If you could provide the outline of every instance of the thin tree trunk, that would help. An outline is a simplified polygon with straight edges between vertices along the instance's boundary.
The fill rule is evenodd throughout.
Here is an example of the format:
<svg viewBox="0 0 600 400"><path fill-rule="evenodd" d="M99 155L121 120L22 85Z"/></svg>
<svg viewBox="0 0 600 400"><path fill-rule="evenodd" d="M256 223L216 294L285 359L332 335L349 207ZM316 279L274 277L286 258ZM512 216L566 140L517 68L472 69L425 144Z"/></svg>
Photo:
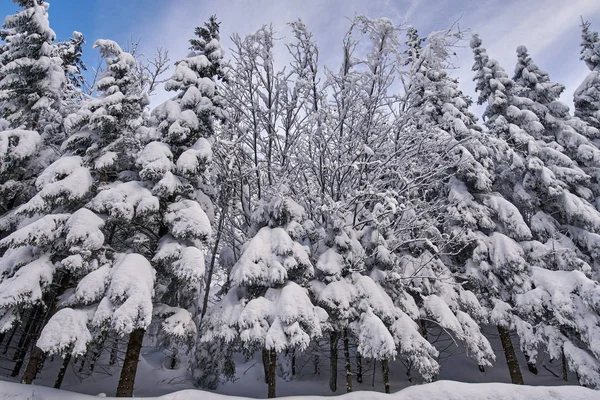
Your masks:
<svg viewBox="0 0 600 400"><path fill-rule="evenodd" d="M71 354L69 353L64 358L60 368L59 373L55 382L54 387L54 388L58 389L61 387L67 368L69 363L71 359Z"/></svg>
<svg viewBox="0 0 600 400"><path fill-rule="evenodd" d="M42 361L44 354L42 350L38 347L36 345L31 352L29 360L25 371L21 379L21 383L27 384L31 384L35 378L40 368L39 367Z"/></svg>
<svg viewBox="0 0 600 400"><path fill-rule="evenodd" d="M292 349L291 367L292 372L292 376L296 376L296 361L295 348L293 351Z"/></svg>
<svg viewBox="0 0 600 400"><path fill-rule="evenodd" d="M269 366L268 371L269 375L268 380L268 398L276 398L276 366L277 358L276 350L272 349L268 351L269 355Z"/></svg>
<svg viewBox="0 0 600 400"><path fill-rule="evenodd" d="M381 361L382 367L383 381L384 383L385 393L390 393L389 369L389 360L386 358Z"/></svg>
<svg viewBox="0 0 600 400"><path fill-rule="evenodd" d="M568 364L566 356L564 352L564 346L561 351L562 365L562 377L564 381L568 381Z"/></svg>
<svg viewBox="0 0 600 400"><path fill-rule="evenodd" d="M338 344L339 336L337 332L332 331L330 334L330 375L329 384L331 391L336 392L337 390L337 380L338 358Z"/></svg>
<svg viewBox="0 0 600 400"><path fill-rule="evenodd" d="M85 364L87 356L88 355L83 355L81 359L81 362L78 371L80 374L83 371Z"/></svg>
<svg viewBox="0 0 600 400"><path fill-rule="evenodd" d="M356 378L358 383L362 383L363 382L362 363L362 357L360 353L357 353L356 357L357 365L357 373Z"/></svg>
<svg viewBox="0 0 600 400"><path fill-rule="evenodd" d="M263 347L261 357L262 355L263 367L264 375L265 379L265 383L268 384L269 382L269 364L270 362L268 349L264 348Z"/></svg>
<svg viewBox="0 0 600 400"><path fill-rule="evenodd" d="M353 391L352 382L351 363L349 351L349 340L347 330L348 329L344 328L343 333L343 341L344 351L345 363L346 385L346 389L348 393Z"/></svg>
<svg viewBox="0 0 600 400"><path fill-rule="evenodd" d="M21 354L25 346L25 343L28 339L32 326L34 320L37 316L37 306L31 312L26 324L23 330L23 332L18 342L16 351L13 356L13 361L17 361L20 357L24 357Z"/></svg>
<svg viewBox="0 0 600 400"><path fill-rule="evenodd" d="M497 328L500 335L501 342L503 347L505 357L508 367L511 378L511 382L514 384L518 384L523 385L524 383L523 377L519 366L514 347L511 340L509 331L505 328L498 325Z"/></svg>
<svg viewBox="0 0 600 400"><path fill-rule="evenodd" d="M178 359L178 353L177 348L175 348L171 357L170 368L172 370L174 370L176 368Z"/></svg>
<svg viewBox="0 0 600 400"><path fill-rule="evenodd" d="M17 330L16 326L15 328L13 328L8 338L3 351L3 355L7 353L13 338Z"/></svg>
<svg viewBox="0 0 600 400"><path fill-rule="evenodd" d="M225 215L227 212L227 206L224 206L222 210L219 219L217 235L215 241L211 257L210 263L206 280L205 291L201 313L201 317L200 321L202 321L206 313L208 307L208 303L212 278L216 259L217 250L219 245L224 223Z"/></svg>
<svg viewBox="0 0 600 400"><path fill-rule="evenodd" d="M372 387L375 387L375 383L376 371L377 370L376 365L377 361L375 360L373 360L373 366L372 383Z"/></svg>
<svg viewBox="0 0 600 400"><path fill-rule="evenodd" d="M320 358L318 354L317 353L314 357L314 374L320 375Z"/></svg>
<svg viewBox="0 0 600 400"><path fill-rule="evenodd" d="M116 397L132 397L133 395L135 379L141 350L145 331L143 328L138 328L131 332L128 343L126 353L119 380Z"/></svg>
<svg viewBox="0 0 600 400"><path fill-rule="evenodd" d="M11 374L11 377L16 377L20 372L24 363L27 352L32 340L33 332L35 324L35 320L38 316L39 306L33 310L31 315L25 328L23 335L20 339L18 345L17 350L13 359L16 363Z"/></svg>
<svg viewBox="0 0 600 400"><path fill-rule="evenodd" d="M21 382L27 384L31 384L35 379L39 371L41 370L44 359L44 352L36 346L36 344L42 329L54 314L58 311L57 298L65 291L68 280L64 276L59 279L60 284L55 292L48 294L49 297L47 301L48 306L47 311L42 317L41 323L33 331L31 335L31 339L34 343L24 374L21 379Z"/></svg>

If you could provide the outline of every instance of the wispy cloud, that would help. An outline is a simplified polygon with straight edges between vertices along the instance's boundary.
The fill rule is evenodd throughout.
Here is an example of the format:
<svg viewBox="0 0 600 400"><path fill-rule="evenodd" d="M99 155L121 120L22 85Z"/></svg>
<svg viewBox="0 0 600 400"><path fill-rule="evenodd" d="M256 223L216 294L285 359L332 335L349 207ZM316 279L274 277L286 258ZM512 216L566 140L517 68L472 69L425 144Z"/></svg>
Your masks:
<svg viewBox="0 0 600 400"><path fill-rule="evenodd" d="M461 28L468 28L480 34L491 57L498 59L510 75L516 60L515 50L518 45L525 44L540 67L549 71L552 78L568 86L563 100L569 103L573 91L586 74L585 66L579 60L579 23L581 14L600 30L600 1L580 0L510 0L472 0L466 1L444 0L380 0L376 1L346 0L321 1L317 0L290 1L256 0L180 0L171 2L154 2L158 5L151 10L156 20L145 19L143 26L137 27L142 37L146 38L142 44L147 54L157 47L169 48L173 60L185 56L194 27L203 23L210 15L215 14L222 20L222 40L226 48L232 46L228 37L234 33L245 35L258 29L264 24L272 23L281 38L290 37L286 23L301 18L313 33L319 45L322 62L332 65L339 61L341 40L349 25L349 20L356 12L372 17L386 16L398 23L409 23L414 25L423 33L446 28L459 19ZM473 95L472 73L470 69L472 62L471 52L465 41L465 47L457 51L459 69L455 72L466 92ZM281 55L285 51L282 44Z"/></svg>

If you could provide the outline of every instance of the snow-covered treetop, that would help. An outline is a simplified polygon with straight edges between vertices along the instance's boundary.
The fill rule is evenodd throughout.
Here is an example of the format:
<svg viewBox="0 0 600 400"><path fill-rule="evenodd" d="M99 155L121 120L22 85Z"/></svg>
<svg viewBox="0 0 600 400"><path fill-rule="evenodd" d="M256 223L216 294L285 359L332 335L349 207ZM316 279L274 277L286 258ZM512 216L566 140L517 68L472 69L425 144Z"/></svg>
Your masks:
<svg viewBox="0 0 600 400"><path fill-rule="evenodd" d="M513 78L514 82L522 87L518 89L521 95L535 101L546 105L558 99L565 88L563 85L550 81L549 74L541 69L534 63L525 46L518 46L517 51L518 60L515 70L515 74Z"/></svg>
<svg viewBox="0 0 600 400"><path fill-rule="evenodd" d="M5 42L4 50L0 56L0 100L2 104L2 116L8 120L13 128L36 129L41 135L47 126L60 122L57 113L61 106L61 91L65 83L65 77L61 59L56 56L55 34L49 25L47 9L49 4L39 0L18 1L14 1L24 9L13 15L6 17L0 36ZM47 138L51 141L59 138Z"/></svg>
<svg viewBox="0 0 600 400"><path fill-rule="evenodd" d="M96 170L106 174L134 168L135 157L140 145L135 135L144 122L143 115L145 106L149 104L149 99L141 84L133 72L136 67L136 61L132 55L122 50L118 44L112 41L100 39L94 43L94 48L98 48L106 63L106 68L100 75L95 87L100 94L83 102L76 112L65 118L64 128L71 136L62 147L76 154L84 156L87 163Z"/></svg>
<svg viewBox="0 0 600 400"><path fill-rule="evenodd" d="M582 30L581 55L581 60L583 60L591 71L600 71L600 37L597 31L590 31L590 22L582 22L581 26Z"/></svg>

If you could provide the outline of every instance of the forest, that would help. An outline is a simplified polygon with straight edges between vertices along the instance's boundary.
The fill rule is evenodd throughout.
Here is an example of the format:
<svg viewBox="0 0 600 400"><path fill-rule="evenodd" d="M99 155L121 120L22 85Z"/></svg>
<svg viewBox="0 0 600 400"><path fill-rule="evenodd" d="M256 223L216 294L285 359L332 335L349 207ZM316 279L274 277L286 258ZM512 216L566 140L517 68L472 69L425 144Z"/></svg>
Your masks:
<svg viewBox="0 0 600 400"><path fill-rule="evenodd" d="M556 383L600 389L600 34L582 19L580 56L590 72L573 94L573 110L558 99L566 89L535 63L525 46L518 46L513 74L488 55L481 37L456 25L426 34L387 19L354 15L340 44L341 65L322 65L312 31L300 20L288 23L293 36L284 38L287 62L275 59L278 36L270 24L247 36L232 35L232 49L222 47L216 15L190 32L188 56L173 63L163 49L150 58L142 57L135 44L98 39L93 44L103 63L92 69L82 61L84 38L80 32L61 42L49 25L48 4L42 0L13 0L20 11L6 17L0 36L0 377L30 385L45 373L59 389L69 373L84 383L109 370L119 381L105 392L130 398L146 381L135 381L144 347L160 352L163 371L181 370L198 389L216 390L235 381L250 360L261 375L261 395L273 398L281 382L322 380L331 394L364 390L377 373L386 394L395 379L414 385L438 380L452 347L481 375L503 364L513 384L530 384L528 377L547 372ZM453 73L456 46L471 47L477 99L465 95ZM158 89L169 92L170 100L154 105L150 98ZM471 110L476 102L484 111L480 119ZM494 340L502 347L499 356L492 347Z"/></svg>

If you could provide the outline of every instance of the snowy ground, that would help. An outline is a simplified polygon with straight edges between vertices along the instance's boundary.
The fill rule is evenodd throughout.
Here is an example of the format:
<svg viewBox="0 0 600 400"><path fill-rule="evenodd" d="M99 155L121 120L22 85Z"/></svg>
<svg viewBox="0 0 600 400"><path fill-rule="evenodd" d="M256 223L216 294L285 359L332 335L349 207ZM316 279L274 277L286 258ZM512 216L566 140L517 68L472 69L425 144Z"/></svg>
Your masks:
<svg viewBox="0 0 600 400"><path fill-rule="evenodd" d="M434 383L409 387L391 395L369 392L356 392L339 396L338 399L349 400L421 400L425 399L430 400L600 400L600 392L580 387L567 386L559 387L535 387L496 383L478 384L469 384L450 381L439 381ZM0 382L0 400L16 399L47 400L85 400L99 397L79 394L66 391L42 387L24 385L8 382ZM166 400L224 400L247 399L247 397L234 397L194 390L186 390L152 398ZM323 397L313 396L289 397L286 399L318 399Z"/></svg>

